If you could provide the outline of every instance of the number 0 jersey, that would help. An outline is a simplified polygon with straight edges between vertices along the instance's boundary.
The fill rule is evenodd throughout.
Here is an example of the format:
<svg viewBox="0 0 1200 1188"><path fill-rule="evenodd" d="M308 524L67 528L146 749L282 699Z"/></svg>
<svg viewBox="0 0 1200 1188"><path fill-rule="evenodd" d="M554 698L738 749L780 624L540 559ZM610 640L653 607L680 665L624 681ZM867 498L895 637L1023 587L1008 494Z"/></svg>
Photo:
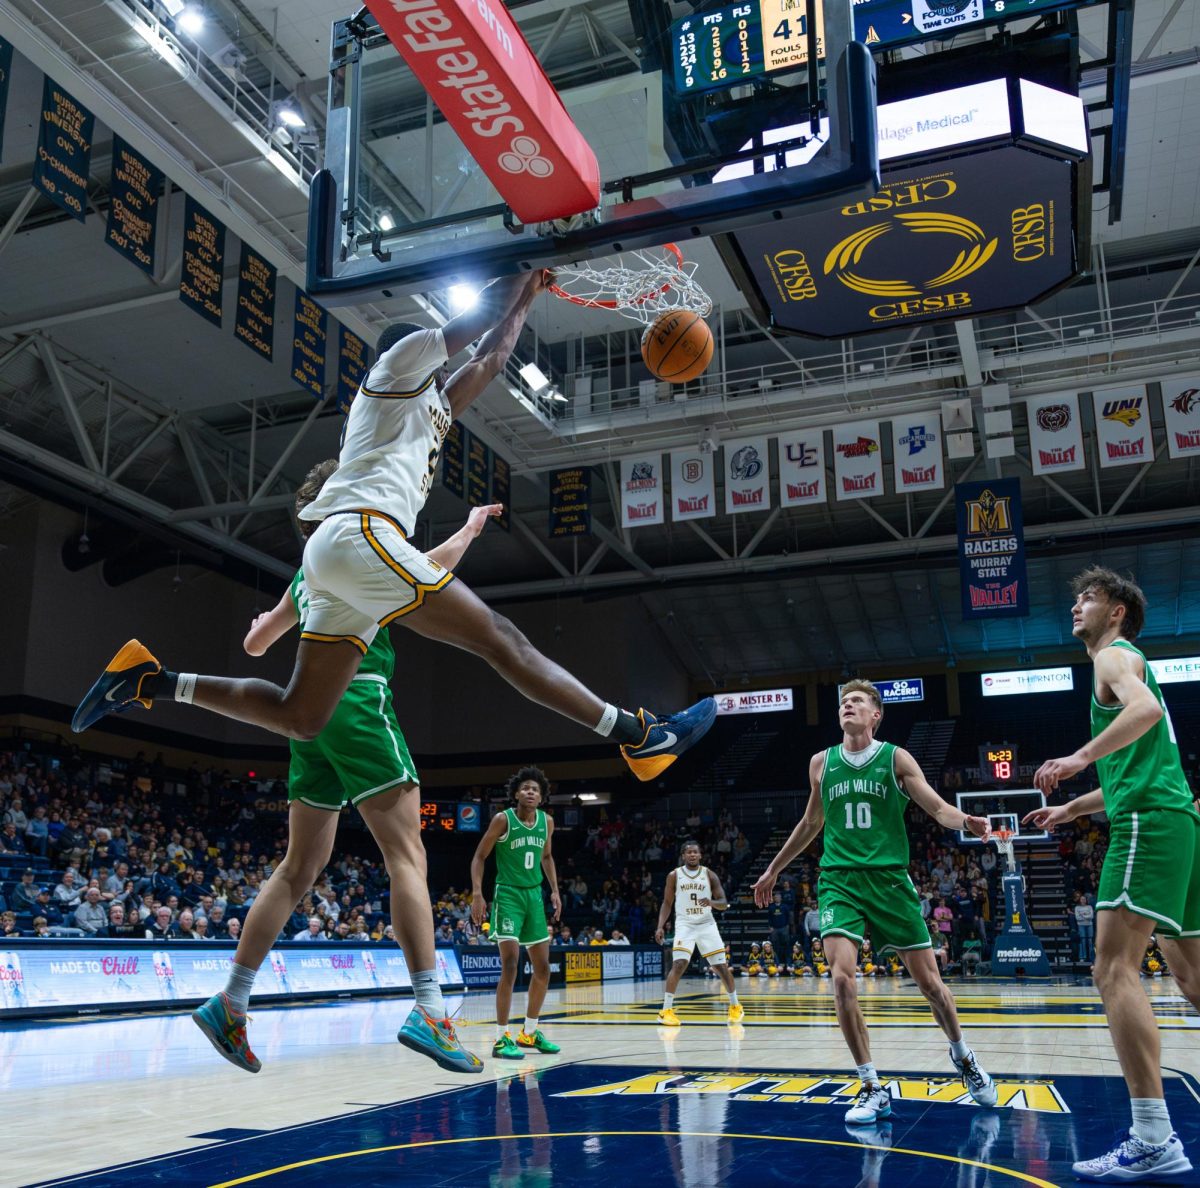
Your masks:
<svg viewBox="0 0 1200 1188"><path fill-rule="evenodd" d="M820 789L825 820L823 855L819 866L824 870L841 870L871 868L907 868L910 859L909 846L904 817L908 799L895 774L894 763L896 746L875 739L865 750L856 753L846 752L841 745L830 747L825 753Z"/></svg>
<svg viewBox="0 0 1200 1188"><path fill-rule="evenodd" d="M521 821L515 809L505 809L506 831L496 845L496 885L517 888L540 888L543 877L541 861L546 843L548 831L545 812L537 809L534 822L528 825Z"/></svg>
<svg viewBox="0 0 1200 1188"><path fill-rule="evenodd" d="M700 906L698 900L712 898L711 882L708 869L704 866L695 871L689 871L686 867L682 866L675 870L676 882L675 905L675 925L677 929L681 927L696 927L714 923L712 908Z"/></svg>

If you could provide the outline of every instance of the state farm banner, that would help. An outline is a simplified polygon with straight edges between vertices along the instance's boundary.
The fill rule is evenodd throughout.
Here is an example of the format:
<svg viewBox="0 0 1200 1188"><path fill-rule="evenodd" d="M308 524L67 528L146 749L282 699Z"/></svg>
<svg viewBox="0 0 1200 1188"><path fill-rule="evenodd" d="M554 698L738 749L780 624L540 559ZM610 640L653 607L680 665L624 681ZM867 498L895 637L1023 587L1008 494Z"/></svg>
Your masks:
<svg viewBox="0 0 1200 1188"><path fill-rule="evenodd" d="M1082 428L1080 421L1077 394L1061 392L1032 398L1026 402L1029 430L1031 459L1033 472L1039 475L1083 469L1085 465Z"/></svg>
<svg viewBox="0 0 1200 1188"><path fill-rule="evenodd" d="M661 454L656 452L621 459L620 465L620 497L622 526L627 528L636 526L662 524L664 520Z"/></svg>
<svg viewBox="0 0 1200 1188"><path fill-rule="evenodd" d="M697 447L688 450L672 452L670 456L672 495L672 520L676 522L715 517L715 453L702 453Z"/></svg>
<svg viewBox="0 0 1200 1188"><path fill-rule="evenodd" d="M824 428L788 433L778 438L778 482L780 507L789 507L826 502Z"/></svg>
<svg viewBox="0 0 1200 1188"><path fill-rule="evenodd" d="M1162 405L1167 435L1169 455L1172 459L1200 455L1200 375L1192 375L1161 380Z"/></svg>
<svg viewBox="0 0 1200 1188"><path fill-rule="evenodd" d="M894 485L896 493L942 489L945 483L940 413L929 412L910 415L892 421Z"/></svg>
<svg viewBox="0 0 1200 1188"><path fill-rule="evenodd" d="M727 514L769 510L771 505L769 490L769 463L768 440L765 436L725 442L723 447L725 474L725 510Z"/></svg>
<svg viewBox="0 0 1200 1188"><path fill-rule="evenodd" d="M1099 460L1102 468L1144 463L1153 459L1154 451L1148 396L1144 385L1132 385L1099 390L1093 393Z"/></svg>
<svg viewBox="0 0 1200 1188"><path fill-rule="evenodd" d="M835 426L833 431L834 470L836 497L839 501L876 496L884 493L882 458L880 443L879 421L871 421Z"/></svg>

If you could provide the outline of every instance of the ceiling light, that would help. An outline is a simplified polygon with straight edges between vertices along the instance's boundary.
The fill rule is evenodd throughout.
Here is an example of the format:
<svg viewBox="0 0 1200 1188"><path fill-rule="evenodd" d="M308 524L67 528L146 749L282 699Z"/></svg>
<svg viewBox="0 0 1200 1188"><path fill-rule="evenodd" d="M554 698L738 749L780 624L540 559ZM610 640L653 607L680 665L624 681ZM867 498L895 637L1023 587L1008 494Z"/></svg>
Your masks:
<svg viewBox="0 0 1200 1188"><path fill-rule="evenodd" d="M288 104L280 107L277 112L277 118L280 123L289 128L300 129L307 127L304 117L294 106Z"/></svg>
<svg viewBox="0 0 1200 1188"><path fill-rule="evenodd" d="M179 31L193 38L200 34L205 26L205 15L202 9L194 6L185 7L176 18L176 25Z"/></svg>
<svg viewBox="0 0 1200 1188"><path fill-rule="evenodd" d="M550 386L550 381L536 364L531 362L524 365L519 369L519 374L524 381L535 394Z"/></svg>
<svg viewBox="0 0 1200 1188"><path fill-rule="evenodd" d="M566 396L556 389L552 389L548 394L549 397L553 402L565 404L569 402Z"/></svg>
<svg viewBox="0 0 1200 1188"><path fill-rule="evenodd" d="M579 793L578 798L581 802L593 802L598 799L596 793L583 792L585 793Z"/></svg>
<svg viewBox="0 0 1200 1188"><path fill-rule="evenodd" d="M392 231L395 227L395 221L392 213L390 209L385 207L378 210L376 220L378 228L382 231Z"/></svg>
<svg viewBox="0 0 1200 1188"><path fill-rule="evenodd" d="M479 291L475 286L463 283L450 285L447 295L450 307L454 313L462 313L475 307L479 298Z"/></svg>

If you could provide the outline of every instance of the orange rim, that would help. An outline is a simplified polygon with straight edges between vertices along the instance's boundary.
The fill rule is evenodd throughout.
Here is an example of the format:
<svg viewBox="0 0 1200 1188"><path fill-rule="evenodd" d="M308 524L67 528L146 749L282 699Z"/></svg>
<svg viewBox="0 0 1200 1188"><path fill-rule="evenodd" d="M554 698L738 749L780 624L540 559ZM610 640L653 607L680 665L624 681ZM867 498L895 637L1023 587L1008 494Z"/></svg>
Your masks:
<svg viewBox="0 0 1200 1188"><path fill-rule="evenodd" d="M565 291L556 284L550 284L547 289L553 295L579 306L614 310L622 307L621 303L611 299L594 299L582 298ZM671 286L668 281L656 289L640 295L632 301L624 304L630 307L640 306L670 290ZM679 267L683 266L683 255L675 243L663 244L663 250L673 254Z"/></svg>

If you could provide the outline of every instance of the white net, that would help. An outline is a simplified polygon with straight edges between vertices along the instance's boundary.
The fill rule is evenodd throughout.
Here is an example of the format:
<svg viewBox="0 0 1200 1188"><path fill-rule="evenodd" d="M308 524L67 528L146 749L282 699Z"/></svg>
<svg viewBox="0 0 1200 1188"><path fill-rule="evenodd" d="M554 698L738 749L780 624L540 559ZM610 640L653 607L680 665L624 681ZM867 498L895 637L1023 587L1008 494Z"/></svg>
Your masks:
<svg viewBox="0 0 1200 1188"><path fill-rule="evenodd" d="M648 326L662 313L679 309L692 310L705 317L712 311L712 301L695 279L696 263L684 261L674 244L659 249L630 251L627 255L637 263L628 265L624 255L606 267L596 267L586 263L559 267L551 291L557 296L583 306L609 309Z"/></svg>

